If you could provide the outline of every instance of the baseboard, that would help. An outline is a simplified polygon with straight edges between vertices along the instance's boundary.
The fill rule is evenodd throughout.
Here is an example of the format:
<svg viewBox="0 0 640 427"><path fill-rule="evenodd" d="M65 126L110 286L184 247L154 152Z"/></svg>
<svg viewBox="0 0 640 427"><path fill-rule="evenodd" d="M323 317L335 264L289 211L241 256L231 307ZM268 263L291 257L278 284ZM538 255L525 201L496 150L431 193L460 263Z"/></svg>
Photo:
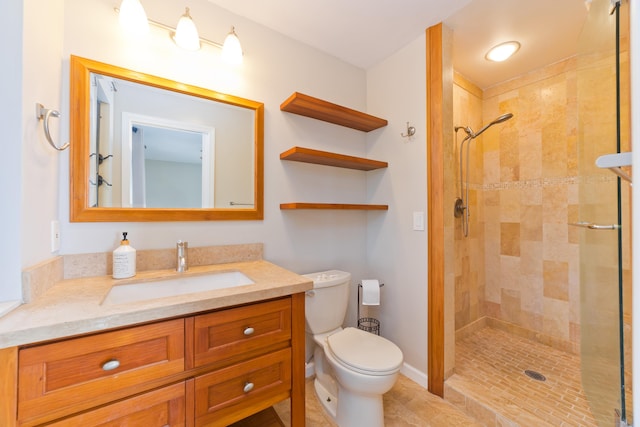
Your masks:
<svg viewBox="0 0 640 427"><path fill-rule="evenodd" d="M426 389L428 386L428 378L426 374L410 365L404 362L401 368L400 373Z"/></svg>

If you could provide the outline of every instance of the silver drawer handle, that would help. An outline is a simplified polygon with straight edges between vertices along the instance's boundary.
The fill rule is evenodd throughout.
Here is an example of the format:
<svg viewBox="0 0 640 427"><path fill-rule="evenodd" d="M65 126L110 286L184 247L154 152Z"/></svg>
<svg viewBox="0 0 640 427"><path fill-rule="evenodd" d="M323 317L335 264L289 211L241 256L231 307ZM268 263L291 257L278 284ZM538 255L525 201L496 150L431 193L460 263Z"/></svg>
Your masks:
<svg viewBox="0 0 640 427"><path fill-rule="evenodd" d="M248 327L244 329L244 335L247 336L251 335L255 332L254 328L250 327Z"/></svg>
<svg viewBox="0 0 640 427"><path fill-rule="evenodd" d="M120 362L116 359L113 359L106 362L102 365L102 369L105 371L108 371L113 370L119 367L120 366Z"/></svg>
<svg viewBox="0 0 640 427"><path fill-rule="evenodd" d="M598 224L586 222L578 222L576 223L569 223L569 225L585 228L597 230L613 230L621 228L620 225L616 224Z"/></svg>
<svg viewBox="0 0 640 427"><path fill-rule="evenodd" d="M315 295L315 291L313 290L308 290L310 291L306 291L305 294L306 297L314 297Z"/></svg>
<svg viewBox="0 0 640 427"><path fill-rule="evenodd" d="M243 391L246 393L250 392L254 387L254 384L250 382L246 382L244 386Z"/></svg>

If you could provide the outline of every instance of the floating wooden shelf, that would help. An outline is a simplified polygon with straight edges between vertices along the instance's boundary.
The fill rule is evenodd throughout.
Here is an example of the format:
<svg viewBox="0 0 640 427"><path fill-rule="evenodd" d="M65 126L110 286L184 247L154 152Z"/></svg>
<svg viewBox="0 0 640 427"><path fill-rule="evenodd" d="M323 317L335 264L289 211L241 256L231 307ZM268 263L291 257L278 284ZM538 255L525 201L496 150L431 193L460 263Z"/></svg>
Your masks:
<svg viewBox="0 0 640 427"><path fill-rule="evenodd" d="M319 203L284 203L280 205L280 210L300 210L304 209L311 210L313 209L318 210L388 210L388 205L353 204L341 204Z"/></svg>
<svg viewBox="0 0 640 427"><path fill-rule="evenodd" d="M386 126L388 124L387 120L383 119L358 111L319 99L302 93L294 92L290 97L281 104L280 109L284 111L308 117L367 132Z"/></svg>
<svg viewBox="0 0 640 427"><path fill-rule="evenodd" d="M384 168L388 167L388 163L380 161L322 151L300 147L294 147L280 154L280 159L294 161L323 165L345 168L367 171Z"/></svg>

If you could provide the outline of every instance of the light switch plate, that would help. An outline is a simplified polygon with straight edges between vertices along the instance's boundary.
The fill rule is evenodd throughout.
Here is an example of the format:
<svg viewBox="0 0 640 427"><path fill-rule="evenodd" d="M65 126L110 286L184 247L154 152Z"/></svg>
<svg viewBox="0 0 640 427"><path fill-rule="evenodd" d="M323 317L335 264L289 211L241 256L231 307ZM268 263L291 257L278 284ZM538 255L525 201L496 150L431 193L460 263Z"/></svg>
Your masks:
<svg viewBox="0 0 640 427"><path fill-rule="evenodd" d="M413 230L416 231L424 231L425 227L425 221L424 212L420 211L416 211L418 212L413 212Z"/></svg>

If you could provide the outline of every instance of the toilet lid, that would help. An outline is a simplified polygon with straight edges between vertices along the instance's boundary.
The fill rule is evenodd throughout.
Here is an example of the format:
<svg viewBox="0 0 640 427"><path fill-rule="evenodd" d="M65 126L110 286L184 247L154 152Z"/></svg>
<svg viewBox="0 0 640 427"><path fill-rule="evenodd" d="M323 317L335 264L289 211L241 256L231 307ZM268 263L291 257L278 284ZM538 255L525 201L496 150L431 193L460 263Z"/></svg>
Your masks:
<svg viewBox="0 0 640 427"><path fill-rule="evenodd" d="M347 327L343 331L330 335L327 339L327 343L330 350L337 360L346 365L360 371L369 372L373 374L381 374L399 369L403 361L403 355L400 349L392 342L384 338L374 334L351 327Z"/></svg>

